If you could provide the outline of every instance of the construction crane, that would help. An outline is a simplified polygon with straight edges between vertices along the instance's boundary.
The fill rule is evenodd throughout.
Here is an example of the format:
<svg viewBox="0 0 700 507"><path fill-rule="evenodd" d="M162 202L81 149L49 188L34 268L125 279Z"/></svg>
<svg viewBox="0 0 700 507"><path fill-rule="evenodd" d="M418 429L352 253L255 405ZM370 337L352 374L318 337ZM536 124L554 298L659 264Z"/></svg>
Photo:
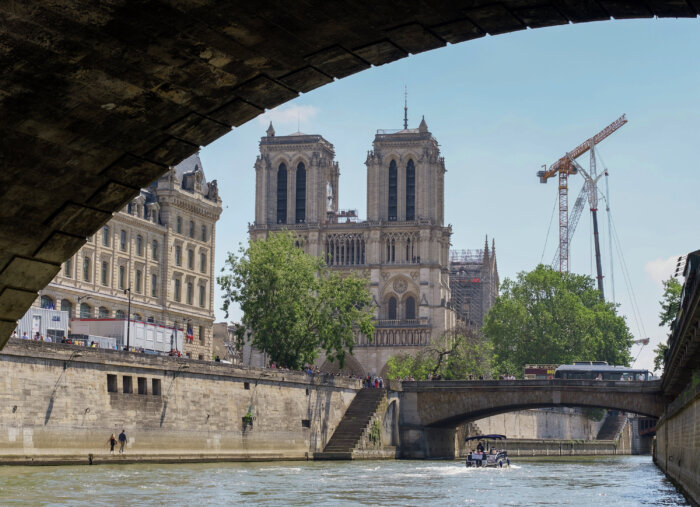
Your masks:
<svg viewBox="0 0 700 507"><path fill-rule="evenodd" d="M595 169L595 162L594 147L628 122L624 114L592 137L582 143L573 150L569 152L543 171L537 171L541 183L546 183L551 178L558 174L559 212L559 271L564 272L569 272L569 246L572 235L569 230L568 203L568 175L577 174L582 168L575 160L591 150L591 171L587 173L583 171L586 181L583 191L588 197L594 221L594 231L596 247L598 284L599 290L603 295L602 278L602 267L600 261L600 250L597 231L597 182L599 177ZM574 209L579 213L575 217L577 223L582 207L581 194Z"/></svg>

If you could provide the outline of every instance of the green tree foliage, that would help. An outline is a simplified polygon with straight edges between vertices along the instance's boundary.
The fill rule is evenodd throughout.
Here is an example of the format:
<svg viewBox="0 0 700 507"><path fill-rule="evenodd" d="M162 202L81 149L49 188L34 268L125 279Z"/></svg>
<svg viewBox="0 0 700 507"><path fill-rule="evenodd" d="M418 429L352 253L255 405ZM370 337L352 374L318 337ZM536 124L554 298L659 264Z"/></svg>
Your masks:
<svg viewBox="0 0 700 507"><path fill-rule="evenodd" d="M670 326L675 319L680 307L680 302L682 290L682 285L675 277L671 277L667 280L663 281L664 292L663 293L662 300L659 302L661 309L659 316L660 319L659 326Z"/></svg>
<svg viewBox="0 0 700 507"><path fill-rule="evenodd" d="M667 280L663 281L664 292L660 302L661 310L659 316L660 319L659 326L671 326L680 308L680 304L682 289L682 285L675 277L671 277ZM655 349L654 367L655 371L663 371L664 359L668 346L666 342L660 342Z"/></svg>
<svg viewBox="0 0 700 507"><path fill-rule="evenodd" d="M616 314L615 305L602 300L591 277L556 271L547 266L540 265L532 271L519 273L516 280L506 279L501 287L501 293L486 317L483 331L494 345L494 361L498 372L522 377L524 364L569 364L575 361L603 360L616 365L629 365L632 336L623 317Z"/></svg>
<svg viewBox="0 0 700 507"><path fill-rule="evenodd" d="M252 345L267 354L271 361L283 366L296 369L314 361L323 349L330 361L337 360L342 368L346 352L352 353L356 330L371 338L373 333L371 299L366 280L354 275L343 276L330 272L322 260L307 254L297 247L293 235L288 232L270 234L269 239L250 242L247 249L241 247L240 258L230 253L217 281L223 292L223 309L227 316L232 304L239 303L243 313L242 324L236 332L238 344L242 346L247 330L252 333Z"/></svg>
<svg viewBox="0 0 700 507"><path fill-rule="evenodd" d="M388 378L399 378L412 377L418 380L422 380L439 375L441 379L450 380L467 379L471 374L474 378L490 376L492 349L490 342L477 331L468 330L463 326L459 326L454 329L445 333L428 346L415 355L403 354L391 357L388 362Z"/></svg>

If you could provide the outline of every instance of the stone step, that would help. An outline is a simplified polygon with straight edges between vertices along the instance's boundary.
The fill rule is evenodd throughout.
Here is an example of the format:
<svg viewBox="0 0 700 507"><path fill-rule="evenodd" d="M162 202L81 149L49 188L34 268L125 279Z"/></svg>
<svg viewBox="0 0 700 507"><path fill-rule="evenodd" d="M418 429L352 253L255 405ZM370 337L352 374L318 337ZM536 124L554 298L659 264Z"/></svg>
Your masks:
<svg viewBox="0 0 700 507"><path fill-rule="evenodd" d="M347 410L338 426L325 447L323 453L319 453L319 459L351 459L352 452L358 444L372 417L386 395L386 390L373 390L365 389L358 392ZM323 457L327 454L340 457Z"/></svg>

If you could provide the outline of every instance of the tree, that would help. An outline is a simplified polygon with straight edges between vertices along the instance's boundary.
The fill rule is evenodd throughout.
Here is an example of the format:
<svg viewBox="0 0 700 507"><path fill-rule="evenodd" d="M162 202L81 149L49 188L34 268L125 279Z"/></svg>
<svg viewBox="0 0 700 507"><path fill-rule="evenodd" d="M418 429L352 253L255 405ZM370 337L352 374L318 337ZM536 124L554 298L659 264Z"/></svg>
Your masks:
<svg viewBox="0 0 700 507"><path fill-rule="evenodd" d="M629 351L632 344L632 336L623 317L616 314L616 306L603 300L591 277L569 273L561 273L547 266L540 265L532 271L519 273L516 280L506 279L501 287L501 293L485 318L484 333L493 343L495 368L501 373L522 376L524 365L530 363L553 364L568 364L575 361L602 360L618 365L629 365L631 358Z"/></svg>
<svg viewBox="0 0 700 507"><path fill-rule="evenodd" d="M682 290L682 284L674 277L670 277L669 279L662 282L664 289L662 299L659 303L661 307L661 311L659 315L660 321L659 326L670 326L675 319L680 307L680 302Z"/></svg>
<svg viewBox="0 0 700 507"><path fill-rule="evenodd" d="M391 357L388 362L388 378L403 378L408 376L420 380L425 380L430 376L450 380L467 379L471 374L474 378L490 376L492 348L490 342L483 337L478 331L468 330L464 325L459 325L454 329L446 332L415 355L403 354Z"/></svg>
<svg viewBox="0 0 700 507"><path fill-rule="evenodd" d="M247 330L252 334L252 345L267 354L271 362L295 369L313 362L318 356L318 350L324 350L330 362L336 359L343 367L346 351L352 353L357 331L371 338L373 333L371 299L366 280L354 275L344 276L330 272L322 260L305 253L295 245L295 239L290 232L272 233L266 240L251 241L247 249L241 248L241 258L230 253L217 281L223 292L223 309L227 317L232 304L239 303L243 313L242 324L236 332L238 346L242 346Z"/></svg>
<svg viewBox="0 0 700 507"><path fill-rule="evenodd" d="M682 285L675 277L671 277L663 282L664 292L660 302L661 310L659 316L660 319L659 326L667 326L670 328L680 308L680 304L682 289ZM661 341L655 349L654 367L655 371L662 371L665 359L665 354L668 349L667 342Z"/></svg>

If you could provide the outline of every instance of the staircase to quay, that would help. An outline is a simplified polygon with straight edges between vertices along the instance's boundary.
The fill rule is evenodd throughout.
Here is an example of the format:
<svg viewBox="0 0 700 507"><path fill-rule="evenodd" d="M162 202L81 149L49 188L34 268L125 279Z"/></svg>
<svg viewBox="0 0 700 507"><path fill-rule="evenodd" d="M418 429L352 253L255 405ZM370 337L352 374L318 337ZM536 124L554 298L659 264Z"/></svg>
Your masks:
<svg viewBox="0 0 700 507"><path fill-rule="evenodd" d="M616 411L609 411L603 424L599 430L596 439L599 440L616 440L620 433L627 419L626 414Z"/></svg>
<svg viewBox="0 0 700 507"><path fill-rule="evenodd" d="M362 439L369 431L370 424L375 414L386 399L387 389L379 389L365 388L358 392L346 411L340 423L322 452L314 454L314 459L325 460L350 460Z"/></svg>

